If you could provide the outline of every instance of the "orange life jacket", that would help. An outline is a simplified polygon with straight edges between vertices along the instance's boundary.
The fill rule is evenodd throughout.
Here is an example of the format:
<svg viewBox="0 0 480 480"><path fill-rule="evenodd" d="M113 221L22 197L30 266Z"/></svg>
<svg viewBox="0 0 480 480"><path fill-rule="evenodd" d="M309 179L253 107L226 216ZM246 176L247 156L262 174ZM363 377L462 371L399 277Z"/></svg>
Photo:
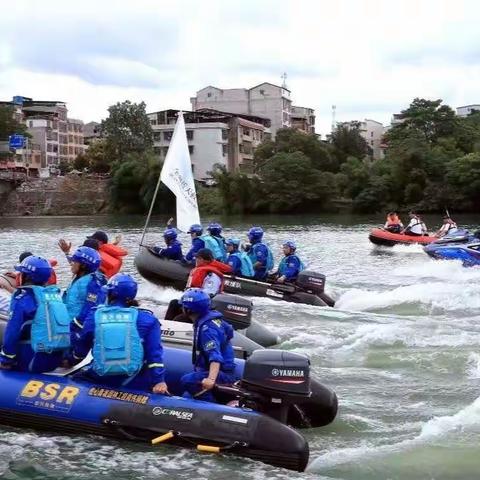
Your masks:
<svg viewBox="0 0 480 480"><path fill-rule="evenodd" d="M190 273L187 283L187 288L202 288L205 278L209 273L213 273L220 277L222 283L220 291L223 291L223 275L226 273L231 273L232 270L230 266L221 262L215 260L208 264L193 268Z"/></svg>
<svg viewBox="0 0 480 480"><path fill-rule="evenodd" d="M387 225L389 226L398 225L401 223L399 217L396 215L388 215L387 218Z"/></svg>
<svg viewBox="0 0 480 480"><path fill-rule="evenodd" d="M111 244L104 244L99 247L99 252L101 259L100 271L105 274L108 279L120 271L123 263L122 257L127 255L128 251L117 245Z"/></svg>

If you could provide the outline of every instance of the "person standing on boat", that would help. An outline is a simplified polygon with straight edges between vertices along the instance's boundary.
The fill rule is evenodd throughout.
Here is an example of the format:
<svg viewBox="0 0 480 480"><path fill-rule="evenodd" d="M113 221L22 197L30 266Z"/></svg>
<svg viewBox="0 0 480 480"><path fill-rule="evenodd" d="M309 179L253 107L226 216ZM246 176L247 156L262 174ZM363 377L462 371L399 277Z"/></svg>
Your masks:
<svg viewBox="0 0 480 480"><path fill-rule="evenodd" d="M410 221L406 228L401 232L406 235L415 236L419 236L428 235L427 231L427 227L419 215L412 211L409 212Z"/></svg>
<svg viewBox="0 0 480 480"><path fill-rule="evenodd" d="M201 238L203 233L203 227L199 224L194 224L190 226L190 227L187 233L191 235L192 245L185 257L185 262L194 265L195 261L196 253L201 249L205 248L205 241Z"/></svg>
<svg viewBox="0 0 480 480"><path fill-rule="evenodd" d="M231 385L236 381L235 372L234 352L231 341L234 333L232 326L224 320L222 314L214 310L210 310L211 300L207 292L197 288L189 288L182 296L180 302L184 313L194 324L194 338L192 350L192 363L194 368L193 372L183 375L181 382L184 392L184 396L190 398L196 398L207 401L215 402L212 390L215 384Z"/></svg>
<svg viewBox="0 0 480 480"><path fill-rule="evenodd" d="M233 238L229 238L226 242L227 251L229 255L227 259L227 264L231 267L233 275L242 277L251 278L254 276L254 272L253 265L250 258L246 253L239 250L240 244L240 240Z"/></svg>
<svg viewBox="0 0 480 480"><path fill-rule="evenodd" d="M183 256L182 252L181 243L177 238L178 234L176 228L168 228L164 231L163 236L166 246L167 247L161 247L155 246L153 249L156 253L158 257L167 259L180 261L183 260Z"/></svg>
<svg viewBox="0 0 480 480"><path fill-rule="evenodd" d="M104 303L106 296L102 288L107 282L105 275L99 271L101 260L100 254L93 248L82 246L77 249L72 256L69 257L73 278L71 283L64 293L63 300L66 305L71 322L72 339L82 330L84 322L91 310L100 304Z"/></svg>
<svg viewBox="0 0 480 480"><path fill-rule="evenodd" d="M390 212L387 216L386 222L384 226L384 229L392 233L400 233L404 228L404 226L399 217L397 213L398 212Z"/></svg>
<svg viewBox="0 0 480 480"><path fill-rule="evenodd" d="M168 389L164 379L165 373L160 323L152 312L140 308L135 298L138 290L138 283L129 275L119 273L112 277L103 289L107 294L107 303L91 311L80 333L73 342L72 354L68 360L69 365L77 363L87 356L88 352L92 350L93 361L91 366L80 375L99 383L111 386L146 390L161 394L168 393Z"/></svg>
<svg viewBox="0 0 480 480"><path fill-rule="evenodd" d="M295 282L296 279L299 273L305 269L304 265L300 258L296 254L296 244L292 241L287 241L283 243L283 250L284 256L280 262L278 269L275 275L277 277L275 281L279 283L290 282Z"/></svg>
<svg viewBox="0 0 480 480"><path fill-rule="evenodd" d="M458 228L456 223L447 215L446 214L443 218L443 224L441 228L435 233L435 237L440 238L445 236L450 233L454 233Z"/></svg>
<svg viewBox="0 0 480 480"><path fill-rule="evenodd" d="M264 232L261 227L253 226L248 233L248 238L251 245L248 254L250 258L255 272L254 279L262 281L266 280L269 271L272 270L274 265L273 260L273 255L270 249L266 244L262 242Z"/></svg>
<svg viewBox="0 0 480 480"><path fill-rule="evenodd" d="M63 356L70 346L70 333L68 313L66 308L62 301L60 290L56 285L47 286L53 270L47 259L29 254L15 269L19 273L22 286L16 289L12 297L10 308L10 315L4 335L2 348L0 354L0 368L5 369L38 373L49 372L60 366Z"/></svg>

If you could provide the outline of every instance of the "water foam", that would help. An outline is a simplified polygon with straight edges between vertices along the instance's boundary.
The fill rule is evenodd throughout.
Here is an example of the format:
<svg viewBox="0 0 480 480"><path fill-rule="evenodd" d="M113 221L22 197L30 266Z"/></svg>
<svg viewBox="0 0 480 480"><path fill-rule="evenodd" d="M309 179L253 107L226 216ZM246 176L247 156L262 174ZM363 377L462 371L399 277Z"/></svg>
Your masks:
<svg viewBox="0 0 480 480"><path fill-rule="evenodd" d="M435 417L423 424L420 433L412 439L408 439L397 443L380 446L372 446L365 444L359 447L345 448L327 452L314 460L308 467L308 472L317 472L342 465L357 462L361 460L363 464L367 458L372 459L376 457L383 456L393 453L399 453L406 450L411 450L420 446L438 439L443 438L452 433L468 430L480 431L480 396L473 403L465 407L458 412L450 416Z"/></svg>
<svg viewBox="0 0 480 480"><path fill-rule="evenodd" d="M467 282L460 284L441 282L430 282L426 283L403 286L381 292L358 289L349 289L337 300L336 307L343 310L358 311L374 311L402 305L413 305L428 311L432 309L437 309L449 311L453 310L480 309L480 283Z"/></svg>
<svg viewBox="0 0 480 480"><path fill-rule="evenodd" d="M475 379L480 379L480 354L479 354L475 352L471 352L467 360L467 374L468 378Z"/></svg>

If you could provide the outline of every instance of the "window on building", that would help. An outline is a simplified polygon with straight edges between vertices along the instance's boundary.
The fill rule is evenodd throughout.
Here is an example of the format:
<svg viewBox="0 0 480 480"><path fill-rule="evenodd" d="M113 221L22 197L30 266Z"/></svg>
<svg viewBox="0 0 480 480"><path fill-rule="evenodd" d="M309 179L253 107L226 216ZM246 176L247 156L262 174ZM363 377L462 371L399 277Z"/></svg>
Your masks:
<svg viewBox="0 0 480 480"><path fill-rule="evenodd" d="M33 126L34 121L33 123L33 121L29 121L29 128L32 128Z"/></svg>
<svg viewBox="0 0 480 480"><path fill-rule="evenodd" d="M155 155L162 156L162 147L153 147L153 151Z"/></svg>
<svg viewBox="0 0 480 480"><path fill-rule="evenodd" d="M157 120L150 120L151 125L157 125Z"/></svg>
<svg viewBox="0 0 480 480"><path fill-rule="evenodd" d="M173 133L173 130L169 130L171 131L164 131L163 133L163 137L165 141L170 141L172 137Z"/></svg>
<svg viewBox="0 0 480 480"><path fill-rule="evenodd" d="M251 132L249 128L247 128L243 127L243 134L247 136L250 136Z"/></svg>
<svg viewBox="0 0 480 480"><path fill-rule="evenodd" d="M265 95L265 90L264 89L260 89L259 91L260 95Z"/></svg>
<svg viewBox="0 0 480 480"><path fill-rule="evenodd" d="M243 145L244 144L239 144L239 153L243 153L244 152Z"/></svg>
<svg viewBox="0 0 480 480"><path fill-rule="evenodd" d="M192 154L194 153L194 147L193 145L189 145L188 147L189 149L189 153Z"/></svg>
<svg viewBox="0 0 480 480"><path fill-rule="evenodd" d="M372 130L371 135L372 138L374 136L374 132Z"/></svg>
<svg viewBox="0 0 480 480"><path fill-rule="evenodd" d="M222 144L222 154L223 156L227 156L228 152L228 145L226 144Z"/></svg>
<svg viewBox="0 0 480 480"><path fill-rule="evenodd" d="M194 131L192 130L186 130L187 139L189 140L193 140L194 136Z"/></svg>
<svg viewBox="0 0 480 480"><path fill-rule="evenodd" d="M154 132L153 135L153 140L156 141L161 141L161 132Z"/></svg>
<svg viewBox="0 0 480 480"><path fill-rule="evenodd" d="M70 146L69 149L69 154L72 155L75 153L74 148L75 147Z"/></svg>
<svg viewBox="0 0 480 480"><path fill-rule="evenodd" d="M208 96L209 98L212 96L211 92L208 92L207 94L207 98Z"/></svg>
<svg viewBox="0 0 480 480"><path fill-rule="evenodd" d="M50 143L48 143L47 146L47 152L53 152L53 145Z"/></svg>
<svg viewBox="0 0 480 480"><path fill-rule="evenodd" d="M54 153L58 153L58 145L56 144L52 144L52 150Z"/></svg>
<svg viewBox="0 0 480 480"><path fill-rule="evenodd" d="M74 143L74 137L73 135L69 135L68 137L69 143Z"/></svg>
<svg viewBox="0 0 480 480"><path fill-rule="evenodd" d="M193 174L195 170L195 164L192 163L191 165L192 171Z"/></svg>
<svg viewBox="0 0 480 480"><path fill-rule="evenodd" d="M247 142L243 144L243 153L248 154L252 154L253 150L252 144L249 142Z"/></svg>

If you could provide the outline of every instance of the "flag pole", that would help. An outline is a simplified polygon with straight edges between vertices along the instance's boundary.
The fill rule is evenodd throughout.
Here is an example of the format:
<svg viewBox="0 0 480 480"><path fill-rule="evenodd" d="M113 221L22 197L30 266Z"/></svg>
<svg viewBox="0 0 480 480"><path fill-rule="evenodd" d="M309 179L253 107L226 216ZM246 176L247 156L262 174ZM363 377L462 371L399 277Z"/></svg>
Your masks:
<svg viewBox="0 0 480 480"><path fill-rule="evenodd" d="M147 229L150 222L151 217L158 192L160 187L161 181L161 173L160 173L156 186L154 193L145 224L143 230L141 239L139 247L144 246L143 244L144 238L146 234Z"/></svg>

